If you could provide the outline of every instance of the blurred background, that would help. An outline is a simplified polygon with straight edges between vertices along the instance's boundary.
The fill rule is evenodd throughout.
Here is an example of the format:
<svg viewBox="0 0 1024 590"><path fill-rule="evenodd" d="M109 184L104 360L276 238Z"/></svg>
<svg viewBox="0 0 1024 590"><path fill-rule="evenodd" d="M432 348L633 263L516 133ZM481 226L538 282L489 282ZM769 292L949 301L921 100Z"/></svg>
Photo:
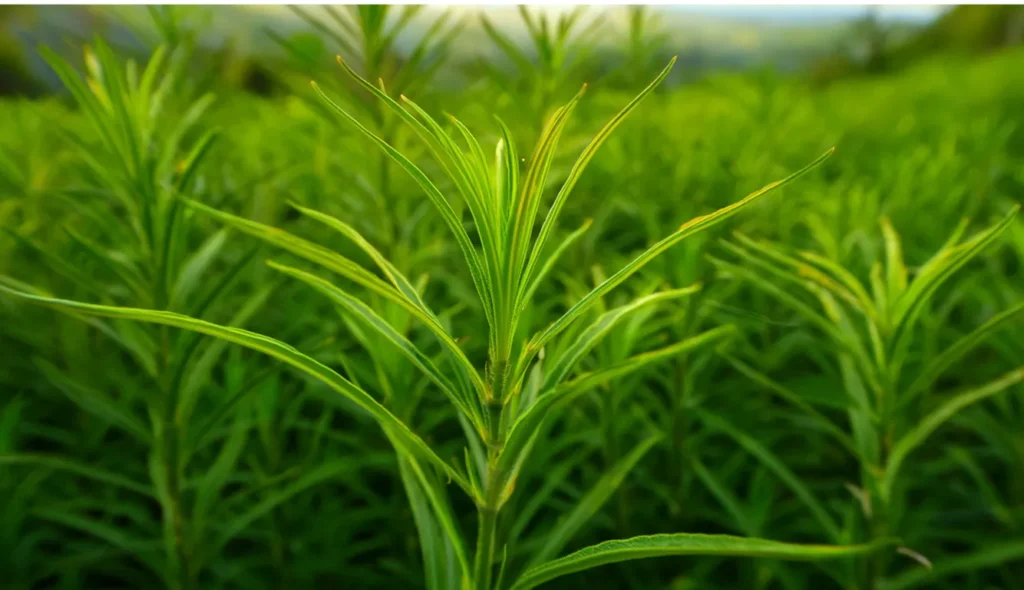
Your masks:
<svg viewBox="0 0 1024 590"><path fill-rule="evenodd" d="M1024 38L1024 18L1018 6L865 6L771 7L661 6L647 9L650 24L661 35L651 49L651 60L660 63L672 55L679 55L680 65L669 80L675 84L721 70L763 69L805 77L821 83L845 77L893 71L938 51L981 54L1020 44ZM317 28L338 26L316 8L304 9L305 16L290 8L277 6L227 6L221 7L154 10L167 13L161 20L181 34L194 34L209 64L218 70L217 80L256 92L269 92L279 82L272 73L285 58L282 42L300 47L312 60L338 52ZM98 33L122 52L145 52L148 43L164 32L145 7L110 7L6 6L0 9L0 66L4 75L0 95L38 95L60 91L60 83L34 49L41 43L68 52ZM483 14L514 44L528 39L528 30L514 6L446 7L429 5L396 36L394 48L399 57L408 57L416 42L443 13L459 24L460 34L453 39L439 72L446 84L456 87L471 80L473 62L502 56L501 48L491 41L477 16ZM577 26L581 39L596 54L586 63L591 76L610 71L623 59L619 45L630 33L632 19L627 7L592 7ZM565 7L532 7L535 12L556 18L573 10Z"/></svg>

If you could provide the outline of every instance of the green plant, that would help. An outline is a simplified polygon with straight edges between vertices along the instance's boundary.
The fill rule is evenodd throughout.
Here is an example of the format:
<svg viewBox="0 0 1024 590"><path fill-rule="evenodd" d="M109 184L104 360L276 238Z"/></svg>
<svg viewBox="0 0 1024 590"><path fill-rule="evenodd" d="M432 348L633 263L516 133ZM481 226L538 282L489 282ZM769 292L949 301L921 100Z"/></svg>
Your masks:
<svg viewBox="0 0 1024 590"><path fill-rule="evenodd" d="M130 118L64 93L0 101L0 284L24 293L142 311L169 311L225 327L248 313L244 329L289 343L378 402L478 492L467 495L439 466L391 441L373 416L314 376L243 346L148 322L59 311L4 293L0 298L0 569L11 588L154 588L459 587L455 537L472 576L479 509L489 452L476 425L444 395L438 376L486 417L470 373L490 384L492 303L482 301L452 228L410 173L305 84L314 76L326 95L420 170L445 198L483 265L492 252L460 186L476 191L476 153L446 110L474 131L492 180L498 113L518 146L535 145L548 118L532 110L538 88L552 84L551 111L585 80L595 92L574 103L544 181L527 249L527 264L552 203L592 135L658 73L679 42L689 46L672 72L602 144L562 205L537 264L545 270L520 314L509 360L574 305L690 218L709 213L802 165L807 154L838 144L840 152L771 200L676 243L599 297L535 355L508 417L565 394L536 428L495 526L492 587L541 582L543 587L803 590L808 588L980 590L1017 587L1024 563L1024 385L1018 383L954 411L900 462L884 512L869 483L880 474L859 455L850 416L867 412L851 403L841 357L854 354L801 309L834 321L818 293L825 291L864 342L872 365L853 367L856 380L879 374L864 313L813 273L803 276L775 253L837 279L803 257L809 251L850 273L878 309L870 277L877 260L888 293L885 215L898 230L908 285L954 232L961 219L1001 219L1024 191L1021 51L1009 49L987 56L937 55L886 74L809 87L797 71L707 71L703 60L723 57L717 41L703 51L676 35L660 47L654 21L674 27L680 15L656 11L606 11L600 36L579 37L594 12L578 17L565 42L560 80L544 80L535 42L512 11L487 16L531 63L519 72L499 55L489 64L512 83L461 69L492 44L472 16L456 41L411 67L405 60L435 23L430 9L420 10L383 50L385 68L370 72L362 54L367 32L382 40L406 11L390 8L381 28L357 16L345 30L319 9L301 9L357 50L351 54L324 32L288 30L288 8L155 9L163 31L140 21L133 41L122 26L148 9L85 11L113 49L97 60L103 73L120 72ZM1013 375L1024 355L1024 333L1019 328L1024 227L1019 215L938 288L917 317L903 357L887 354L884 366L898 366L897 400L941 357L952 363L891 414L889 437L876 419L864 437L888 448L960 394ZM158 308L158 265L137 232L145 187L154 185L160 203L180 202L169 302ZM887 530L900 549L807 564L772 558L779 546L748 542L753 559L734 559L745 537L850 546ZM334 52L426 127L428 123L400 94L434 117L465 157L423 138L391 105L344 71L323 74ZM107 84L80 60L89 24L61 35L69 72L90 99ZM375 258L397 270L470 363L466 372L383 271ZM170 438L182 441L180 469L168 470L155 436L172 395L190 397ZM161 476L180 473L180 540L166 536ZM273 268L254 262L271 254L278 265L320 276L351 297L341 303ZM148 103L134 90L161 38L167 43L155 82L172 88ZM67 8L36 9L7 29L17 34L66 22ZM339 275L247 231L290 244L299 236L342 270ZM266 24L316 60L285 59L255 23ZM181 191L178 166L209 131L216 135ZM146 368L166 361L182 368L183 388L167 388ZM218 98L178 137L185 113L206 93ZM576 567L666 551L676 555L574 571ZM581 339L595 336L593 347L570 363ZM744 281L716 268L716 259L741 269ZM132 172L130 134L145 165ZM556 41L558 16L548 13L548 41ZM641 551L619 540L649 534ZM264 76L250 80L243 65L252 63ZM810 283L800 287L774 270ZM184 554L189 573L173 565Z"/></svg>
<svg viewBox="0 0 1024 590"><path fill-rule="evenodd" d="M912 274L905 263L900 237L889 221L883 218L884 261L871 264L869 287L835 260L804 250L795 255L774 244L737 235L736 241L724 244L736 260L711 259L724 275L746 281L782 303L810 325L836 365L849 426L841 427L806 398L736 357L728 357L736 368L775 395L792 404L810 423L858 461L861 479L858 486L847 484L861 509L863 521L855 534L865 540L907 535L902 527L913 488L904 481L911 454L921 449L932 434L960 412L1024 381L1024 367L1016 368L980 386L971 385L938 401L928 395L946 372L1000 328L1017 318L1024 308L1020 303L994 316L941 351L922 357L913 344L926 333L920 327L935 294L950 278L1010 226L1020 206L1015 206L1001 222L961 242L966 223L962 223L941 249ZM848 535L800 480L774 454L715 414L700 414L709 426L727 433L752 452L782 479L813 513L822 528L834 542ZM874 588L884 586L888 557L879 553L864 562L857 587Z"/></svg>
<svg viewBox="0 0 1024 590"><path fill-rule="evenodd" d="M464 28L464 21L454 19L450 9L431 19L424 18L422 6L366 6L338 8L325 6L319 15L308 9L292 6L288 8L311 27L317 34L301 33L287 39L268 29L267 34L286 51L303 76L289 76L297 88L305 88L310 77L317 77L332 54L338 53L369 80L388 81L389 91L397 93L418 94L434 80L440 68L450 57L450 47ZM401 228L390 225L390 217L408 218L415 214L410 211L390 211L394 169L388 154L381 153L374 167L362 166L358 169L341 165L335 166L334 175L343 175L346 191L335 199L368 202L377 209L379 226L359 227L363 232L375 231L378 245L389 255L401 237ZM322 79L326 87L341 94L345 106L367 118L369 127L389 144L398 145L403 141L402 122L383 104L346 77ZM330 149L345 164L353 158L365 159L359 145L349 146L333 142ZM326 104L305 92L299 95L328 119L334 121ZM416 41L407 47L411 35Z"/></svg>
<svg viewBox="0 0 1024 590"><path fill-rule="evenodd" d="M347 223L299 206L299 212L345 235L375 263L383 279L345 257L284 232L212 209L193 201L189 207L342 276L403 308L433 334L440 353L416 346L352 292L298 268L271 261L271 267L321 292L370 331L390 343L429 378L468 424L465 464L451 464L389 409L352 381L283 342L229 325L220 325L168 311L80 303L47 297L3 286L5 292L76 314L135 320L211 335L272 356L328 385L375 419L395 447L417 519L431 587L504 588L506 574L500 558L499 519L545 423L590 387L727 336L729 329L718 329L569 380L574 366L623 317L654 302L687 296L694 288L661 291L606 312L551 359L540 360L551 343L605 295L675 243L724 220L824 159L731 205L688 222L602 282L546 328L528 338L520 329L520 316L530 304L536 287L575 234L549 252L557 219L578 178L603 141L666 75L671 64L596 135L569 174L534 239L533 230L558 138L581 95L554 113L522 178L515 148L503 124L493 165L488 163L478 142L457 119L450 119L468 151L416 104L403 96L404 107L347 67L348 73L416 130L449 175L478 232L473 242L451 200L412 162L323 95L333 107L415 179L442 216L463 252L488 326L486 365L480 371L424 302L419 291ZM874 551L888 541L849 547L800 546L753 539L678 534L604 543L549 562L550 548L542 552L542 562L507 577L510 588L528 588L562 575L605 563L662 555L745 555L797 559L819 559ZM478 512L476 547L471 560L442 480L448 478L473 500ZM168 545L180 552L180 523L173 480L156 479L173 511L165 517ZM170 555L172 565L187 569L186 554ZM539 371L539 380L526 380L532 370ZM169 429L159 429L158 438L165 437Z"/></svg>
<svg viewBox="0 0 1024 590"><path fill-rule="evenodd" d="M571 89L564 82L575 83L589 73L588 58L592 54L596 35L604 29L604 18L598 15L585 22L586 7L580 6L560 16L555 23L543 11L533 15L526 6L518 6L519 15L528 35L530 49L520 47L485 15L480 14L480 21L488 38L493 42L499 53L511 68L497 66L492 59L478 57L473 65L474 69L481 71L500 89L504 91L506 99L516 96L527 96L526 122L530 122L546 118L557 104L557 92Z"/></svg>
<svg viewBox="0 0 1024 590"><path fill-rule="evenodd" d="M0 463L39 467L25 484L12 487L12 506L22 507L17 524L29 515L104 542L117 552L86 550L84 563L128 554L142 566L142 572L127 570L123 579L134 586L150 585L154 577L170 588L192 588L201 574L247 527L302 491L329 478L381 465L380 454L365 452L355 461L326 461L307 470L277 465L272 457L240 463L253 430L269 445L275 434L264 421L258 430L247 422L250 412L273 412L275 395L296 389L277 379L278 370L246 371L240 358L226 358L226 345L160 327L109 322L68 313L80 322L84 320L103 340L80 330L55 330L60 346L72 352L47 360L48 332L29 329L8 332L30 360L36 373L98 426L62 453L16 453L9 442ZM182 53L159 49L140 72L132 60L122 65L101 40L94 51L86 47L84 80L65 61L47 51L50 64L61 77L91 126L90 133L64 135L74 146L90 185L62 196L72 213L67 232L71 247L66 255L18 233L11 233L23 247L53 271L62 283L103 302L179 310L198 317L216 318L231 326L245 325L262 309L280 283L268 282L239 297L232 296L257 253L253 248L219 266L216 259L228 243L226 231L213 233L188 255L193 225L180 197L197 193L200 166L209 153L217 132L195 130L213 98L209 95L180 106L173 95L183 70ZM57 471L92 485L108 485L103 494L26 510L25 502ZM58 561L44 570L24 573L26 586L59 574L73 578L76 565ZM235 376L220 390L211 375L219 368ZM44 292L4 276L3 284L40 294ZM6 416L18 416L24 405L19 402L5 407ZM32 545L16 545L11 555L37 548ZM215 281L203 281L211 271L221 275ZM109 462L102 451L114 449ZM265 489L271 482L287 486ZM154 520L151 501L159 507ZM133 459L119 464L117 456Z"/></svg>

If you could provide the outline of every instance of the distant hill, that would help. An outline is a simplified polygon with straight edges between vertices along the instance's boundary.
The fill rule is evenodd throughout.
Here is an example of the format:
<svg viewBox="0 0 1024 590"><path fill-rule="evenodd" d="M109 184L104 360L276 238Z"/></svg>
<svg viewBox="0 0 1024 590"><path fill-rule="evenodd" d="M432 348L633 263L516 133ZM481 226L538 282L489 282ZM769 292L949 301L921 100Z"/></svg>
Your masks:
<svg viewBox="0 0 1024 590"><path fill-rule="evenodd" d="M911 31L898 31L890 24L875 18L866 18L855 22L853 31L845 45L817 62L811 68L811 78L819 82L827 82L851 76L895 71L938 52L978 54L1016 45L1024 44L1024 7L1008 5L966 5L951 8L926 25Z"/></svg>
<svg viewBox="0 0 1024 590"><path fill-rule="evenodd" d="M651 7L667 37L661 53L678 54L689 72L769 66L788 71L801 69L836 51L837 40L848 36L855 18L865 10L857 7L777 7L705 7ZM28 8L8 23L0 22L4 34L15 41L8 52L12 59L27 60L27 71L53 88L57 81L35 50L39 43L69 50L98 33L122 48L142 48L146 37L155 35L151 17L143 7L38 6ZM265 33L269 29L284 37L310 31L310 27L285 6L220 6L195 13L201 42L212 50L230 44L232 49L250 59L263 60L281 56L281 48ZM466 28L452 49L455 62L493 55L497 50L480 25L481 11L516 42L526 46L528 33L515 6L466 7L458 6L449 8L466 21ZM628 23L625 7L598 7L588 10L588 17L601 17L606 26L597 38L598 55L609 54L612 48L626 39ZM415 19L398 44L414 42L444 8L431 6ZM919 10L916 17L890 13L895 26L917 30L935 14ZM566 8L541 8L535 10L556 14Z"/></svg>
<svg viewBox="0 0 1024 590"><path fill-rule="evenodd" d="M894 57L912 58L916 54L945 50L981 52L1024 43L1024 6L1005 5L993 6L966 5L954 7L943 14L911 40L893 49Z"/></svg>
<svg viewBox="0 0 1024 590"><path fill-rule="evenodd" d="M767 65L789 70L801 68L834 50L836 39L845 35L857 17L864 15L864 8L854 7L790 7L747 7L683 6L677 7L649 7L650 11L669 38L663 51L668 54L700 54L702 67L709 69L739 69ZM494 47L479 24L479 14L483 13L505 33L522 45L528 45L528 32L515 6L467 7L458 6L450 9L469 19L467 28L456 46L456 53L466 56L496 54L498 50ZM629 24L626 7L593 7L588 10L588 18L602 18L605 22L604 33L597 38L599 44L609 48L625 41ZM894 26L904 29L916 29L934 18L935 12L922 11L913 13L917 16L908 18L906 13L885 13ZM553 15L567 11L565 7L543 9ZM431 7L431 11L438 13L443 8Z"/></svg>

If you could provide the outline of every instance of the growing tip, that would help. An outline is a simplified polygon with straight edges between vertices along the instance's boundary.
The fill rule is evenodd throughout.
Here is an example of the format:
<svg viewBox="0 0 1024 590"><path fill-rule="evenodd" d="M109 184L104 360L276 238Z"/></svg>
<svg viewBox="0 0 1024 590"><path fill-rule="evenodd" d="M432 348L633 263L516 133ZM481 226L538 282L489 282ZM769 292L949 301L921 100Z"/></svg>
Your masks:
<svg viewBox="0 0 1024 590"><path fill-rule="evenodd" d="M339 64L343 66L346 65L342 56L338 55L336 55L336 60Z"/></svg>

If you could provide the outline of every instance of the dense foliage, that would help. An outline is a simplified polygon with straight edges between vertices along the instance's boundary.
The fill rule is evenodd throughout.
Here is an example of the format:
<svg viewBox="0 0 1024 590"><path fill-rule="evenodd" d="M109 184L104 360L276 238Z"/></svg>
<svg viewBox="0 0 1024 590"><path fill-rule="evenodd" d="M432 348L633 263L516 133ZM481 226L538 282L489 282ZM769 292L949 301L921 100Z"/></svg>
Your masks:
<svg viewBox="0 0 1024 590"><path fill-rule="evenodd" d="M277 40L290 65L272 73L281 95L258 96L200 75L202 53L172 22L140 63L95 40L72 61L42 49L68 96L0 102L0 570L12 588L213 588L396 587L476 590L542 588L1016 588L1024 577L1024 219L1017 213L1024 189L1024 52L1011 50L984 57L936 56L893 74L815 87L766 73L721 74L684 86L659 85L673 65L657 62L657 29L635 12L621 67L589 81L586 22L578 13L552 22L524 13L533 45L519 48L495 28L488 34L507 60L474 65L475 83L451 93L437 74L461 24L445 17L400 49L398 32L417 11L365 7L307 15L340 63L310 56L298 38Z"/></svg>

